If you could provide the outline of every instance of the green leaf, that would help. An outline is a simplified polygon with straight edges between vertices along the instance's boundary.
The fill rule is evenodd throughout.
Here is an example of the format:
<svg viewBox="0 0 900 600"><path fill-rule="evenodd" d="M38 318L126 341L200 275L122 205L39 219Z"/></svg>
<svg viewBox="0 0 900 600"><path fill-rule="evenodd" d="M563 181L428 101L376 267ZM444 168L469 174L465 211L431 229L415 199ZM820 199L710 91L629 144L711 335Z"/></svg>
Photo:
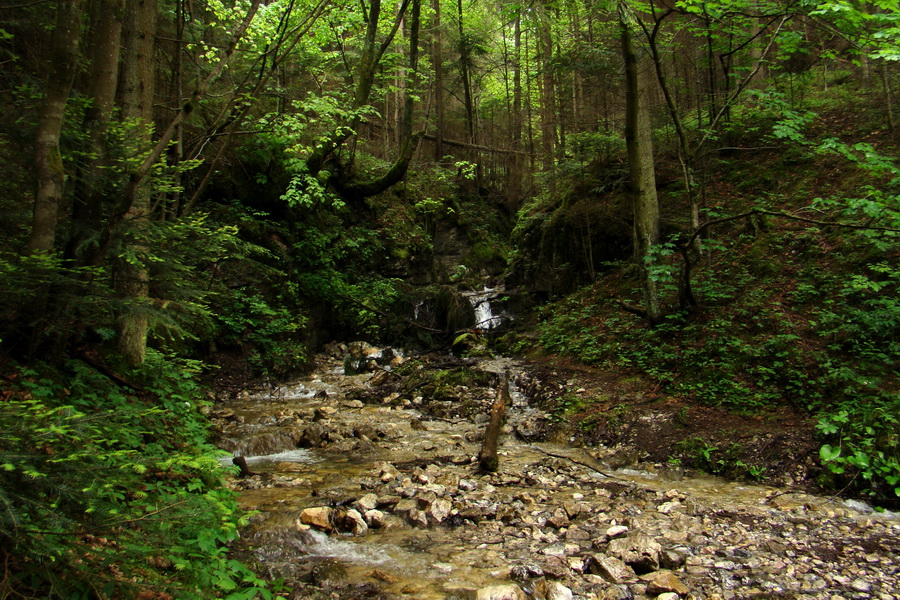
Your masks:
<svg viewBox="0 0 900 600"><path fill-rule="evenodd" d="M821 459L825 462L829 462L837 459L841 454L841 448L839 447L834 448L828 444L824 444L820 449L820 455Z"/></svg>

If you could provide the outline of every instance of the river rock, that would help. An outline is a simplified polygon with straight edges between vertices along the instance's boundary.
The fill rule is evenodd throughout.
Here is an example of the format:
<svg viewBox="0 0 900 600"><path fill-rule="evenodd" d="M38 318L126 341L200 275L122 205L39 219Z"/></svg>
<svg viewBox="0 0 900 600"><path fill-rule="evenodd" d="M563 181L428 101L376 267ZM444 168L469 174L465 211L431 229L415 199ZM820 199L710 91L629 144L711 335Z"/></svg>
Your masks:
<svg viewBox="0 0 900 600"><path fill-rule="evenodd" d="M364 519L370 528L375 529L383 528L385 524L385 513L376 509L369 510L366 510L363 514Z"/></svg>
<svg viewBox="0 0 900 600"><path fill-rule="evenodd" d="M548 581L542 578L534 582L532 596L534 600L573 600L573 591L558 581Z"/></svg>
<svg viewBox="0 0 900 600"><path fill-rule="evenodd" d="M452 503L446 499L438 499L430 503L432 504L426 509L426 514L435 522L439 524L443 522L449 515L452 508Z"/></svg>
<svg viewBox="0 0 900 600"><path fill-rule="evenodd" d="M574 519L580 515L583 509L583 505L576 501L568 501L563 503L563 508L569 519Z"/></svg>
<svg viewBox="0 0 900 600"><path fill-rule="evenodd" d="M366 424L358 424L353 429L353 434L354 438L373 440L379 437L378 432L373 425Z"/></svg>
<svg viewBox="0 0 900 600"><path fill-rule="evenodd" d="M402 498L395 504L393 509L394 513L400 516L404 516L412 510L416 509L418 506L417 500L413 498Z"/></svg>
<svg viewBox="0 0 900 600"><path fill-rule="evenodd" d="M534 578L539 578L544 576L543 568L540 565L532 563L533 564L525 564L513 566L510 572L510 577L515 580L522 581L527 581Z"/></svg>
<svg viewBox="0 0 900 600"><path fill-rule="evenodd" d="M377 508L378 504L378 498L376 494L372 493L368 493L359 498L354 504L354 507L364 513L367 511Z"/></svg>
<svg viewBox="0 0 900 600"><path fill-rule="evenodd" d="M487 587L477 590L474 595L470 596L474 600L527 600L527 596L523 590L516 584L504 584L502 585L496 585Z"/></svg>
<svg viewBox="0 0 900 600"><path fill-rule="evenodd" d="M326 444L327 434L328 433L326 427L320 423L311 423L304 428L297 441L297 445L302 448L309 448L320 447Z"/></svg>
<svg viewBox="0 0 900 600"><path fill-rule="evenodd" d="M377 478L381 480L383 483L387 483L396 478L399 474L399 472L393 464L386 462L379 462L374 465L374 469L377 473Z"/></svg>
<svg viewBox="0 0 900 600"><path fill-rule="evenodd" d="M476 481L465 479L460 479L458 486L459 490L463 492L470 492L474 491L478 488L478 484Z"/></svg>
<svg viewBox="0 0 900 600"><path fill-rule="evenodd" d="M667 549L660 552L659 559L660 567L664 569L673 570L677 569L684 565L686 560L684 555L675 550Z"/></svg>
<svg viewBox="0 0 900 600"><path fill-rule="evenodd" d="M546 520L547 524L557 529L566 527L570 524L569 518L565 510L559 507L558 509L554 510Z"/></svg>
<svg viewBox="0 0 900 600"><path fill-rule="evenodd" d="M599 600L633 600L634 595L628 587L624 585L612 585L602 590L598 596Z"/></svg>
<svg viewBox="0 0 900 600"><path fill-rule="evenodd" d="M681 508L682 504L676 500L672 500L674 501L669 501L662 504L657 507L657 512L664 514L669 514Z"/></svg>
<svg viewBox="0 0 900 600"><path fill-rule="evenodd" d="M608 540L624 537L628 534L629 530L628 526L620 525L615 525L608 528L605 533Z"/></svg>
<svg viewBox="0 0 900 600"><path fill-rule="evenodd" d="M688 594L689 588L681 582L675 574L670 571L664 570L648 574L641 577L642 581L647 582L647 593L656 595L664 593L675 593L681 595Z"/></svg>
<svg viewBox="0 0 900 600"><path fill-rule="evenodd" d="M424 511L416 508L409 510L406 516L406 520L412 525L418 527L427 527L429 523L428 514Z"/></svg>
<svg viewBox="0 0 900 600"><path fill-rule="evenodd" d="M598 575L608 582L615 584L619 584L635 578L635 571L621 560L617 558L600 554L594 554L588 562L588 568L591 573Z"/></svg>
<svg viewBox="0 0 900 600"><path fill-rule="evenodd" d="M609 555L620 559L627 564L638 574L646 573L657 570L659 566L659 556L662 549L661 545L648 536L639 534L623 538L615 539L610 542L607 551Z"/></svg>
<svg viewBox="0 0 900 600"><path fill-rule="evenodd" d="M364 341L356 341L348 343L347 350L350 358L356 359L367 358L377 355L380 353L379 349Z"/></svg>
<svg viewBox="0 0 900 600"><path fill-rule="evenodd" d="M333 528L333 509L329 507L312 507L302 510L300 517L300 523L308 525L330 532Z"/></svg>
<svg viewBox="0 0 900 600"><path fill-rule="evenodd" d="M322 352L327 355L334 358L340 358L347 354L349 350L347 345L343 343L335 341L333 341L323 345Z"/></svg>
<svg viewBox="0 0 900 600"><path fill-rule="evenodd" d="M347 509L349 510L339 512L335 520L340 531L351 533L355 536L364 536L368 531L368 526L361 513L355 509Z"/></svg>
<svg viewBox="0 0 900 600"><path fill-rule="evenodd" d="M333 407L329 406L321 406L314 409L313 417L313 421L317 422L319 421L326 420L332 417L337 413L337 409Z"/></svg>

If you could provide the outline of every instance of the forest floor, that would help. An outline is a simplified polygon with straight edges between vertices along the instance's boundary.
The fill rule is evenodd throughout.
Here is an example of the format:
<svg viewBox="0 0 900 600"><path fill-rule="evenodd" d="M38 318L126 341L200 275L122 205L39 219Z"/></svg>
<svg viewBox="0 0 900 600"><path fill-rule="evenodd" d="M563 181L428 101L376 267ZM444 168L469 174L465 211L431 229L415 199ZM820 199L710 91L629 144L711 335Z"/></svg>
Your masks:
<svg viewBox="0 0 900 600"><path fill-rule="evenodd" d="M814 419L808 414L787 406L770 407L749 414L701 404L663 393L640 378L625 376L557 357L529 361L528 368L533 382L525 391L531 403L550 412L552 425L545 434L558 439L568 437L573 444L589 447L605 447L605 462L617 468L639 464L641 468L673 470L694 469L730 478L749 479L781 486L797 486L809 491L820 491L814 480L822 472L817 459L820 442L816 440Z"/></svg>

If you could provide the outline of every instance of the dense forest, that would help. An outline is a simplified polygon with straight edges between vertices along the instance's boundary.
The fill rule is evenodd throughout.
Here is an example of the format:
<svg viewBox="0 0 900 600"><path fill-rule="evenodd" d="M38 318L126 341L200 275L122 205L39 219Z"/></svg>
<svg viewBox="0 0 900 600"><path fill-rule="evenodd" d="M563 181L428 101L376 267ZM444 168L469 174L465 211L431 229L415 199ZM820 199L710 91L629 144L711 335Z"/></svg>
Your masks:
<svg viewBox="0 0 900 600"><path fill-rule="evenodd" d="M637 379L658 393L752 417L779 406L807 416L820 445L818 486L892 506L900 496L900 176L894 90L900 79L900 6L890 1L798 0L684 0L655 2L572 0L5 0L0 9L0 286L0 598L269 598L278 591L228 554L244 520L209 439L209 383L219 377L284 379L305 371L326 341L361 339L416 351L555 357ZM497 330L484 327L463 294L488 288L511 320ZM560 396L559 418L583 419L584 412Z"/></svg>

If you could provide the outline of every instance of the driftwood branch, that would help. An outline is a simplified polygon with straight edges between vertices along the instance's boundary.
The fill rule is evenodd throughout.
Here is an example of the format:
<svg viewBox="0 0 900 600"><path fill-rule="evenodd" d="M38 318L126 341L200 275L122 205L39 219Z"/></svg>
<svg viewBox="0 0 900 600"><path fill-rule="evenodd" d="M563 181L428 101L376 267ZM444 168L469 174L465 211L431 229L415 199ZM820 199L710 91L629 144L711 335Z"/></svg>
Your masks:
<svg viewBox="0 0 900 600"><path fill-rule="evenodd" d="M499 443L499 437L504 415L507 405L512 404L509 389L509 370L502 375L497 391L497 395L491 410L490 417L485 433L481 451L479 455L479 464L482 471L489 472L496 472L499 467L498 449Z"/></svg>

